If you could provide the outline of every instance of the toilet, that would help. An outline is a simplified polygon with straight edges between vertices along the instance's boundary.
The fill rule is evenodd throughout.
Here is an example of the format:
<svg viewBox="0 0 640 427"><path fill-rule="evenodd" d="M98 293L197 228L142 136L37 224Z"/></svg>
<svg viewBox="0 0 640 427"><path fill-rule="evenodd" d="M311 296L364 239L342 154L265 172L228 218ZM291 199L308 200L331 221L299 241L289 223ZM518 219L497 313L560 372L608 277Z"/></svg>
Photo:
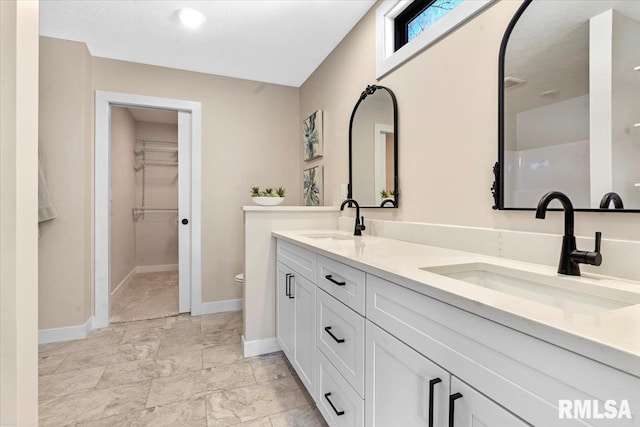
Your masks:
<svg viewBox="0 0 640 427"><path fill-rule="evenodd" d="M234 280L237 285L243 286L244 282L244 274L242 273L236 275Z"/></svg>

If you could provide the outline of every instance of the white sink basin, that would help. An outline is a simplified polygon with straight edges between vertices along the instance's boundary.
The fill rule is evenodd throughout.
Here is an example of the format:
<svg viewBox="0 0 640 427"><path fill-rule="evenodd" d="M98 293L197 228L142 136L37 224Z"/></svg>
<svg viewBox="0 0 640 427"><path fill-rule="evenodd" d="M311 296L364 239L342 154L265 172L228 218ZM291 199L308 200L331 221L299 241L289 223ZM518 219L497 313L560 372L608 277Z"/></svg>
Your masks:
<svg viewBox="0 0 640 427"><path fill-rule="evenodd" d="M564 277L551 276L485 263L466 263L420 268L423 270L438 274L485 288L526 299L576 313L593 314L621 308L640 303L640 293L631 292L599 285Z"/></svg>
<svg viewBox="0 0 640 427"><path fill-rule="evenodd" d="M302 234L302 236L308 238L316 240L338 241L353 240L354 236L344 235L345 234L329 233L313 233L311 234Z"/></svg>

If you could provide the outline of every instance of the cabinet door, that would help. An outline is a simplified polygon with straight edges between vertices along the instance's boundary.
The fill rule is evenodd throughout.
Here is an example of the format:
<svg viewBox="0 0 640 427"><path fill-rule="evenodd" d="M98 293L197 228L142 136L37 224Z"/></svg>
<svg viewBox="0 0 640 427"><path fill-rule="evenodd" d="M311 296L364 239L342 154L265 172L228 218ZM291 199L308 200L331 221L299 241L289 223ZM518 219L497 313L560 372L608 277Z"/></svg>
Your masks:
<svg viewBox="0 0 640 427"><path fill-rule="evenodd" d="M290 292L289 289L293 283L292 272L289 268L278 262L277 267L277 339L283 351L289 360L293 360L294 326L294 319L293 315L294 305L294 300L289 297Z"/></svg>
<svg viewBox="0 0 640 427"><path fill-rule="evenodd" d="M366 426L373 427L401 426L440 427L446 425L447 407L450 374L372 323L367 320L366 325L366 395L365 399L366 411Z"/></svg>
<svg viewBox="0 0 640 427"><path fill-rule="evenodd" d="M525 427L530 425L517 417L468 385L452 375L451 380L451 394L449 398L450 412L453 411L453 423L449 422L449 427Z"/></svg>
<svg viewBox="0 0 640 427"><path fill-rule="evenodd" d="M301 380L311 395L314 395L316 350L315 347L315 296L316 288L315 284L303 277L295 275L292 281L292 294L295 307L294 332L295 336L294 341L294 366Z"/></svg>

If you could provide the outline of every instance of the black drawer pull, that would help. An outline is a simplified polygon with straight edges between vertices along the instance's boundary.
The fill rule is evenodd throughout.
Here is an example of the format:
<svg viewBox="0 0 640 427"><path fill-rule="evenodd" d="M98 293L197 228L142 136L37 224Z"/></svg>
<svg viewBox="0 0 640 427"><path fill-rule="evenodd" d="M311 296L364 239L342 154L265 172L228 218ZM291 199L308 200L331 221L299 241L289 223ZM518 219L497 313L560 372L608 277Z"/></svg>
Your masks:
<svg viewBox="0 0 640 427"><path fill-rule="evenodd" d="M290 296L289 285L290 287L290 281L289 281L291 274L289 273L286 274L285 292L286 296Z"/></svg>
<svg viewBox="0 0 640 427"><path fill-rule="evenodd" d="M434 378L429 381L429 422L428 426L433 427L433 414L434 394L434 386L443 381L439 378Z"/></svg>
<svg viewBox="0 0 640 427"><path fill-rule="evenodd" d="M331 393L325 393L324 396L326 400L327 400L332 408L338 417L339 416L344 415L345 412L343 411L338 411L334 405L329 398L329 395L330 397Z"/></svg>
<svg viewBox="0 0 640 427"><path fill-rule="evenodd" d="M456 402L454 401L464 396L462 394L458 392L449 396L449 421L448 426L450 427L454 427L454 407L455 403Z"/></svg>
<svg viewBox="0 0 640 427"><path fill-rule="evenodd" d="M346 342L344 341L346 340L337 338L331 331L332 327L328 326L329 327L325 327L324 329L337 343L341 343Z"/></svg>
<svg viewBox="0 0 640 427"><path fill-rule="evenodd" d="M331 277L333 276L331 275L326 275L325 278L331 282L339 286L345 286L346 284L346 282L341 282L337 281Z"/></svg>
<svg viewBox="0 0 640 427"><path fill-rule="evenodd" d="M292 291L291 283L291 279L292 279L295 277L294 274L290 274L289 277L288 281L289 285L289 291L288 296L290 299L294 299L295 298Z"/></svg>

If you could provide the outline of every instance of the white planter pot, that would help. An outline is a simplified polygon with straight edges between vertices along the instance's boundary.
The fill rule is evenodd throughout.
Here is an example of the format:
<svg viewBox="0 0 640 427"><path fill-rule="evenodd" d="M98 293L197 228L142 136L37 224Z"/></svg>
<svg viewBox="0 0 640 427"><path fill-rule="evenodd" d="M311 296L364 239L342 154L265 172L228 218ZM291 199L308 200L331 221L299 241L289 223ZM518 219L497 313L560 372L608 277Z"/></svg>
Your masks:
<svg viewBox="0 0 640 427"><path fill-rule="evenodd" d="M263 206L275 206L280 204L284 201L284 197L252 197L252 200L257 204Z"/></svg>

